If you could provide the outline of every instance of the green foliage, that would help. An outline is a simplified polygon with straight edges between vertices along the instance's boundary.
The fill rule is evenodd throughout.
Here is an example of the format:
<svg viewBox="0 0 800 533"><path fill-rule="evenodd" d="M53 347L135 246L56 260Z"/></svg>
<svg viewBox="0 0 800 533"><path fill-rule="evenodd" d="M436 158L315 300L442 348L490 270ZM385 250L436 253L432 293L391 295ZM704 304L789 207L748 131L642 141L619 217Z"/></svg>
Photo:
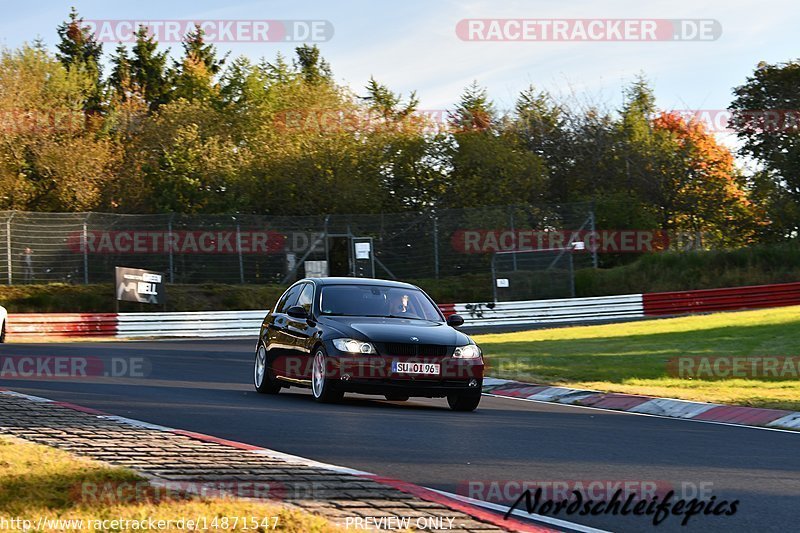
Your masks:
<svg viewBox="0 0 800 533"><path fill-rule="evenodd" d="M330 83L332 79L332 74L330 66L321 56L320 49L315 45L311 46L303 44L296 49L297 58L294 66L299 69L299 72L305 82L313 85L317 85L323 83Z"/></svg>
<svg viewBox="0 0 800 533"><path fill-rule="evenodd" d="M113 179L118 159L119 148L114 141L97 133L103 123L102 117L85 114L94 82L90 74L80 69L68 68L40 48L26 45L15 51L5 50L0 55L0 112L4 117L6 126L0 135L0 206L9 209L24 209L48 211L69 211L90 209L98 205L103 189Z"/></svg>
<svg viewBox="0 0 800 533"><path fill-rule="evenodd" d="M166 69L167 51L157 52L158 44L148 32L146 27L140 26L136 33L136 41L132 49L132 57L130 61L131 78L136 90L140 93L151 110L155 110L161 105L168 101L170 89L169 82L173 74Z"/></svg>
<svg viewBox="0 0 800 533"><path fill-rule="evenodd" d="M735 98L729 107L732 113L731 125L742 142L741 153L757 161L762 168L754 177L754 186L758 188L761 202L767 209L771 224L766 231L773 237L784 237L800 230L800 219L797 215L800 208L800 130L797 125L800 106L800 60L777 64L759 63L752 76L748 77L745 83L734 89Z"/></svg>
<svg viewBox="0 0 800 533"><path fill-rule="evenodd" d="M658 229L706 234L711 245L736 247L758 240L775 241L789 237L798 217L794 145L795 133L767 139L757 130L742 129L748 154L770 164L749 177L736 168L729 151L698 126L658 111L650 84L640 75L626 89L622 108L610 111L574 100L563 102L531 86L518 96L513 112L502 114L477 80L465 88L445 123L435 124L420 114L417 94L403 95L370 77L361 96L335 81L331 67L316 45L299 45L292 58L227 60L197 27L185 36L178 60L168 66L166 53L144 27L138 28L133 46L119 45L110 58L111 70L106 80L101 77L102 49L74 9L58 30L58 52L53 56L40 44L3 51L0 61L0 111L51 114L85 112L76 128L35 131L25 127L0 131L0 208L57 211L78 211L292 214L419 211L509 204L595 202L598 228ZM738 91L734 109L774 106L793 97L795 68L790 65L764 66ZM309 191L325 201L321 206L309 200ZM605 266L623 263L628 258L610 258ZM730 227L744 229L737 236Z"/></svg>
<svg viewBox="0 0 800 533"><path fill-rule="evenodd" d="M91 112L96 112L102 109L103 88L101 63L102 45L97 43L89 28L83 25L83 20L73 6L69 16L69 20L62 23L57 29L60 41L57 45L59 51L56 57L68 70L78 72L90 79L91 83L85 90L84 110Z"/></svg>
<svg viewBox="0 0 800 533"><path fill-rule="evenodd" d="M216 77L220 72L225 62L225 58L218 59L215 47L211 44L207 44L204 39L204 31L197 25L195 29L187 34L182 44L184 52L183 58L174 65L174 88L171 94L172 99L211 101L218 98L219 88L216 82Z"/></svg>

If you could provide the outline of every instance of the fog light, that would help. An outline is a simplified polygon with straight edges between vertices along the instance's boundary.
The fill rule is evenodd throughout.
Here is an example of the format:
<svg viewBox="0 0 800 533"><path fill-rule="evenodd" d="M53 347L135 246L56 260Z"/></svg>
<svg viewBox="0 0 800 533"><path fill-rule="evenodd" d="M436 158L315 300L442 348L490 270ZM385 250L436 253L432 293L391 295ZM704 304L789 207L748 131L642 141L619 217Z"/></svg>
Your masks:
<svg viewBox="0 0 800 533"><path fill-rule="evenodd" d="M476 387L478 384L477 380L475 379L471 379L468 384L469 387Z"/></svg>
<svg viewBox="0 0 800 533"><path fill-rule="evenodd" d="M349 381L350 377L350 375L348 374L343 374L340 379L343 381Z"/></svg>

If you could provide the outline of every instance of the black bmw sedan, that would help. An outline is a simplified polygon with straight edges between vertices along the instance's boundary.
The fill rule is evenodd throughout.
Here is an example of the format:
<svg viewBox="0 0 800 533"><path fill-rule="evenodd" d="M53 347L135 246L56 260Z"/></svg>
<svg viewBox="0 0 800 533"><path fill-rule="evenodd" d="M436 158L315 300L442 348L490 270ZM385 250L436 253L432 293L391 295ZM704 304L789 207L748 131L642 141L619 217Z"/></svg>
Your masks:
<svg viewBox="0 0 800 533"><path fill-rule="evenodd" d="M430 397L446 397L452 410L473 412L480 402L484 364L480 348L466 335L454 328L464 323L460 316L452 315L446 319L428 295L413 285L398 282L358 278L308 278L295 283L282 295L263 321L255 354L254 382L257 392L275 394L285 387L297 386L311 388L314 398L322 402L340 401L345 392L380 395L391 401L404 401L413 396Z"/></svg>

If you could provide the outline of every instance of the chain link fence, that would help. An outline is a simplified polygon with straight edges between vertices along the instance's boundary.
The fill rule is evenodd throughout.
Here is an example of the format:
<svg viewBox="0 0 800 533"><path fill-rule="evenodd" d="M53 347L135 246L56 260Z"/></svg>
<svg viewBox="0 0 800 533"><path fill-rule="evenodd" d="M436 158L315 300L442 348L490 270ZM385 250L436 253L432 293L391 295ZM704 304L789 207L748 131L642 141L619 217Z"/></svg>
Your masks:
<svg viewBox="0 0 800 533"><path fill-rule="evenodd" d="M163 271L168 282L188 284L211 283L286 283L306 275L369 276L391 279L424 279L466 274L490 274L495 252L534 248L552 248L551 243L536 242L536 236L561 231L587 231L595 228L591 204L571 204L558 206L507 206L419 213L294 216L222 215L183 215L177 214L133 215L98 213L37 213L13 211L0 212L0 283L15 284L61 282L83 284L112 281L115 265ZM596 250L570 255L572 268L596 265ZM503 263L512 270L543 269L523 259Z"/></svg>

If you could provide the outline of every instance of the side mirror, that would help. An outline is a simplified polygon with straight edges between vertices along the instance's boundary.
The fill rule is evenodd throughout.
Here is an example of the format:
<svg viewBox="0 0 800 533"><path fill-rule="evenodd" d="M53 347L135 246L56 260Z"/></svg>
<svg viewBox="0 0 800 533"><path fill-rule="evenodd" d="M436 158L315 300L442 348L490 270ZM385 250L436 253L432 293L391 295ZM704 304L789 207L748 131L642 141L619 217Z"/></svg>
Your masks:
<svg viewBox="0 0 800 533"><path fill-rule="evenodd" d="M451 314L447 319L447 325L453 327L458 327L464 324L464 320L462 316L457 314Z"/></svg>
<svg viewBox="0 0 800 533"><path fill-rule="evenodd" d="M291 306L286 312L288 316L293 318L300 319L308 319L309 316L304 307L300 306Z"/></svg>

